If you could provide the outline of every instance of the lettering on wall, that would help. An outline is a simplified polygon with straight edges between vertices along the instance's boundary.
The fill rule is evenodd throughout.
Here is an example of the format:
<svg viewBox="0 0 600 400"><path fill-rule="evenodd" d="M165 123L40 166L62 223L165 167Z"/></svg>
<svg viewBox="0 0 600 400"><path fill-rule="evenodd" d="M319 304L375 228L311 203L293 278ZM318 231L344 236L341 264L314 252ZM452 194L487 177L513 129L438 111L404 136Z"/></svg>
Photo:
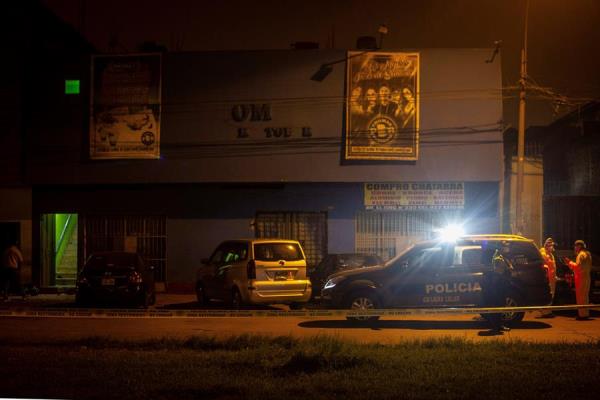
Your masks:
<svg viewBox="0 0 600 400"><path fill-rule="evenodd" d="M239 104L233 106L232 111L232 116L233 120L237 122L252 121L271 121L271 108L269 104Z"/></svg>
<svg viewBox="0 0 600 400"><path fill-rule="evenodd" d="M271 124L272 118L272 109L270 104L235 104L231 110L231 118L236 123L245 124L242 126L238 127L236 136L238 139L251 138L262 138L273 139L299 137L305 138L312 137L312 129L308 126L295 127L285 126L278 126Z"/></svg>
<svg viewBox="0 0 600 400"><path fill-rule="evenodd" d="M465 203L464 182L394 182L390 183L364 183L364 203L366 209L375 210L413 210L420 209L424 210L443 209L463 209Z"/></svg>

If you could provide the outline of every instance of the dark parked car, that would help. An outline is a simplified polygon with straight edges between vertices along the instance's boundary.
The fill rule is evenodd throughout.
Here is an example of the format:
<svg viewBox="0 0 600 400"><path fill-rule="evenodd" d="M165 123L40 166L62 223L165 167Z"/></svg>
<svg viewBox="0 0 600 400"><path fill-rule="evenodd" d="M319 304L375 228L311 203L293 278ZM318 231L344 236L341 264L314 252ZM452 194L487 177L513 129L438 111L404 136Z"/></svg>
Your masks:
<svg viewBox="0 0 600 400"><path fill-rule="evenodd" d="M328 277L333 274L342 271L378 265L383 265L383 261L379 255L351 253L345 254L329 254L313 269L309 270L309 276L312 283L314 295L319 296L322 289Z"/></svg>
<svg viewBox="0 0 600 400"><path fill-rule="evenodd" d="M573 262L576 258L572 250L557 250L555 256L557 267L557 285L554 300L554 304L558 305L563 304L576 304L575 294L574 279L572 270L562 262L562 257L569 257ZM595 304L600 304L600 255L592 254L592 262L591 279L589 301Z"/></svg>
<svg viewBox="0 0 600 400"><path fill-rule="evenodd" d="M506 299L506 306L539 306L548 305L551 301L549 284L543 260L539 251L532 241L519 236L507 235L471 235L462 237L455 242L427 241L414 245L382 266L364 268L340 272L329 277L322 291L322 301L332 307L361 310L383 308L410 307L455 307L484 306L481 283L484 272L491 269L493 256L497 249L508 248L507 256L514 266L510 279L511 287ZM506 322L514 322L523 319L523 313L503 313L503 317Z"/></svg>
<svg viewBox="0 0 600 400"><path fill-rule="evenodd" d="M76 300L78 304L83 304L87 305L101 303L126 303L132 305L146 307L155 303L154 276L154 268L147 265L139 254L127 252L98 252L90 256L79 274L77 282Z"/></svg>

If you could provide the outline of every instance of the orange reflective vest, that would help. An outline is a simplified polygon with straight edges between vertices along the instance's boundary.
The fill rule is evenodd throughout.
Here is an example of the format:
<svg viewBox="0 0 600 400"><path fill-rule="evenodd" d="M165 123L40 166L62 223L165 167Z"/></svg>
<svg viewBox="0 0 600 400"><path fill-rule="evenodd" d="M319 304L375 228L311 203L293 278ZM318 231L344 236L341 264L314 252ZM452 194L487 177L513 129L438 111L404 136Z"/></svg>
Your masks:
<svg viewBox="0 0 600 400"><path fill-rule="evenodd" d="M548 253L544 247L540 248L540 252L544 260L544 262L547 268L548 279L551 289L551 290L554 295L554 290L556 286L556 263L554 255L552 253Z"/></svg>

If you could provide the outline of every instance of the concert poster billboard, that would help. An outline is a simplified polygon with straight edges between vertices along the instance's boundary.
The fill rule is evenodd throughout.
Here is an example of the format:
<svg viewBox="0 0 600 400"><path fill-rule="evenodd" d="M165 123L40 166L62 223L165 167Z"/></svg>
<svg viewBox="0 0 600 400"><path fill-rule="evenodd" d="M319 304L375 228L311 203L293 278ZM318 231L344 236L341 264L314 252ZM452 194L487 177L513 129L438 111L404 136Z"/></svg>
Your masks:
<svg viewBox="0 0 600 400"><path fill-rule="evenodd" d="M417 161L419 153L419 53L393 52L369 52L348 52L347 60L345 160L376 160L399 161Z"/></svg>

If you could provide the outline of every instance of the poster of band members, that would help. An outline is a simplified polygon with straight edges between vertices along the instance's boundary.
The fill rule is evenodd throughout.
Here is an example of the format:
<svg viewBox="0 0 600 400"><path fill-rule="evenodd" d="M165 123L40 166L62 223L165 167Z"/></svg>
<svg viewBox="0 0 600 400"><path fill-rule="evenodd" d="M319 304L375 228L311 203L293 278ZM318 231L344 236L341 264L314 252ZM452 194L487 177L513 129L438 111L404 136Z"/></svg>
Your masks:
<svg viewBox="0 0 600 400"><path fill-rule="evenodd" d="M92 77L90 131L90 155L92 159L155 158L160 156L161 75L161 54L141 54L139 55L98 55L92 57Z"/></svg>
<svg viewBox="0 0 600 400"><path fill-rule="evenodd" d="M347 64L346 133L345 160L376 160L413 161L418 159L419 127L419 53L381 52L349 52Z"/></svg>

